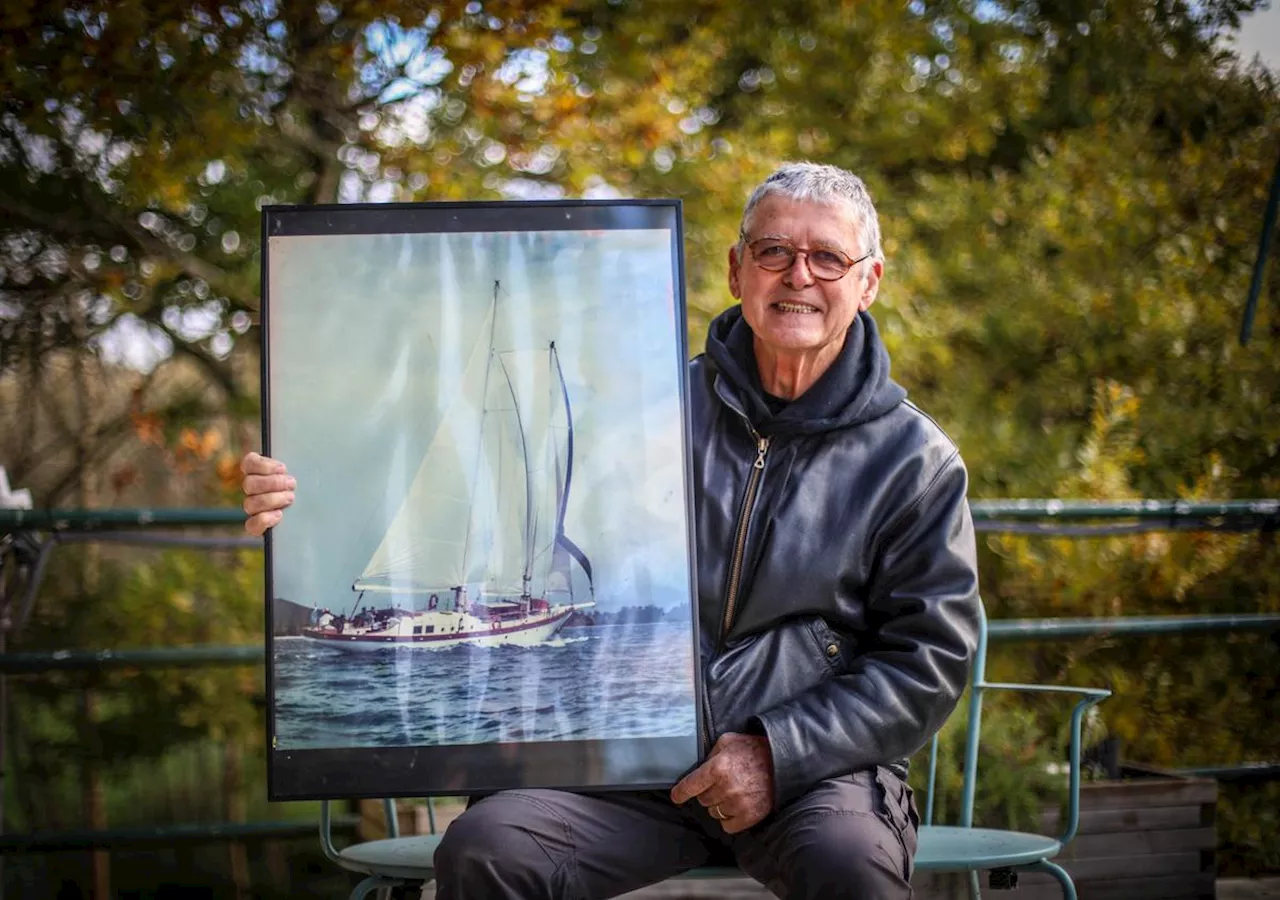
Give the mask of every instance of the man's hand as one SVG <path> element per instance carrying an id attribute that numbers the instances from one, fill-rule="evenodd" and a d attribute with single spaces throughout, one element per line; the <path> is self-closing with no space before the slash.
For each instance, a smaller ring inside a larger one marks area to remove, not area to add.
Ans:
<path id="1" fill-rule="evenodd" d="M 770 747 L 767 737 L 728 733 L 719 738 L 707 760 L 678 783 L 671 791 L 671 800 L 679 806 L 694 797 L 716 818 L 727 833 L 735 834 L 756 825 L 772 810 L 774 801 L 774 782 Z"/>
<path id="2" fill-rule="evenodd" d="M 246 496 L 242 507 L 248 517 L 245 523 L 246 531 L 255 536 L 260 536 L 281 521 L 284 509 L 294 502 L 295 479 L 289 475 L 283 463 L 251 451 L 242 460 L 241 467 L 243 474 L 242 489 Z"/>

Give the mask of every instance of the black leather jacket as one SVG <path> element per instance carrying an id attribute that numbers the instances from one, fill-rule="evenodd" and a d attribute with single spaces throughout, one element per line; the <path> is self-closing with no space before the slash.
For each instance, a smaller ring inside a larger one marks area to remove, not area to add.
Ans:
<path id="1" fill-rule="evenodd" d="M 748 328 L 737 306 L 712 323 L 706 353 L 691 363 L 690 385 L 703 700 L 709 743 L 730 730 L 768 735 L 779 808 L 821 780 L 876 765 L 889 765 L 905 777 L 905 758 L 925 744 L 952 710 L 965 686 L 977 640 L 979 611 L 974 534 L 966 498 L 967 476 L 955 445 L 888 377 L 888 358 L 869 314 L 855 319 L 840 358 L 809 391 L 777 412 L 759 386 Z"/>

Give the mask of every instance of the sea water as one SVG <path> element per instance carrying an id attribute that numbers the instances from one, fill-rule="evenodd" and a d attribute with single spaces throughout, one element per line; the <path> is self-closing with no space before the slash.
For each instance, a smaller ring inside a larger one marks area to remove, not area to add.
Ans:
<path id="1" fill-rule="evenodd" d="M 368 652 L 352 652 L 302 638 L 275 638 L 273 683 L 276 747 L 282 749 L 441 745 L 525 741 L 592 740 L 691 735 L 696 717 L 690 625 L 663 623 L 563 628 L 553 640 L 531 647 L 502 646 L 490 648 L 459 646 L 440 650 L 417 647 L 390 647 Z"/>

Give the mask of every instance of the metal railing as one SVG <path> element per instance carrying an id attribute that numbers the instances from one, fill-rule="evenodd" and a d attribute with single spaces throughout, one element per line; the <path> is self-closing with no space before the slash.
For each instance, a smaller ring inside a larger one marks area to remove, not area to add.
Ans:
<path id="1" fill-rule="evenodd" d="M 1212 521 L 1222 519 L 1243 520 L 1252 525 L 1251 529 L 1280 527 L 1280 498 L 1195 501 L 1146 499 L 1095 501 L 1047 499 L 1022 499 L 972 500 L 970 506 L 974 520 L 981 530 L 998 530 L 1001 523 L 1016 521 L 1070 521 L 1132 519 L 1169 525 L 1191 523 L 1210 529 L 1216 528 Z M 19 531 L 99 531 L 118 528 L 242 525 L 245 514 L 238 508 L 157 508 L 94 510 L 0 509 L 0 533 Z M 260 538 L 243 538 L 245 542 L 260 543 Z"/>
<path id="2" fill-rule="evenodd" d="M 0 510 L 0 553 L 15 556 L 18 536 L 26 537 L 18 578 L 0 579 L 0 777 L 6 764 L 2 728 L 7 715 L 6 678 L 62 671 L 265 665 L 265 645 L 164 647 L 8 653 L 7 636 L 20 630 L 29 617 L 53 548 L 62 543 L 105 542 L 209 548 L 261 548 L 262 540 L 241 535 L 213 536 L 158 530 L 242 525 L 244 516 L 240 509 L 158 508 L 109 510 Z M 974 501 L 971 505 L 976 529 L 983 532 L 1088 537 L 1148 531 L 1272 531 L 1280 529 L 1280 499 L 1205 502 L 1010 500 Z M 283 839 L 316 833 L 317 824 L 293 821 L 190 824 L 97 831 L 38 832 L 0 836 L 0 854 L 252 839 Z M 1244 614 L 994 620 L 988 626 L 991 641 L 1064 640 L 1106 635 L 1122 636 L 1233 631 L 1280 631 L 1280 614 Z M 1184 770 L 1226 779 L 1278 777 L 1280 761 Z M 339 828 L 356 828 L 354 816 L 335 820 Z M 0 555 L 0 576 L 6 558 Z"/>

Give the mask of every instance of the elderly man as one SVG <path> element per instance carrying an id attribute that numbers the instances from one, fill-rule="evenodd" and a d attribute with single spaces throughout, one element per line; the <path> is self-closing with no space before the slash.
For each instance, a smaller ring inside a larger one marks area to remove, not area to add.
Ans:
<path id="1" fill-rule="evenodd" d="M 884 272 L 877 215 L 861 179 L 831 166 L 796 164 L 780 168 L 753 192 L 744 210 L 740 240 L 728 253 L 729 291 L 741 302 L 711 323 L 705 353 L 690 364 L 692 439 L 704 715 L 711 745 L 703 763 L 667 792 L 575 793 L 546 790 L 501 791 L 472 804 L 448 829 L 435 859 L 439 898 L 600 898 L 614 896 L 709 862 L 732 861 L 779 896 L 790 898 L 908 898 L 918 820 L 906 778 L 906 759 L 942 725 L 965 685 L 976 640 L 979 611 L 973 530 L 966 499 L 967 477 L 956 447 L 889 377 L 889 360 L 869 313 Z M 251 453 L 244 461 L 247 528 L 256 535 L 277 523 L 293 496 L 294 483 L 281 463 Z"/>

